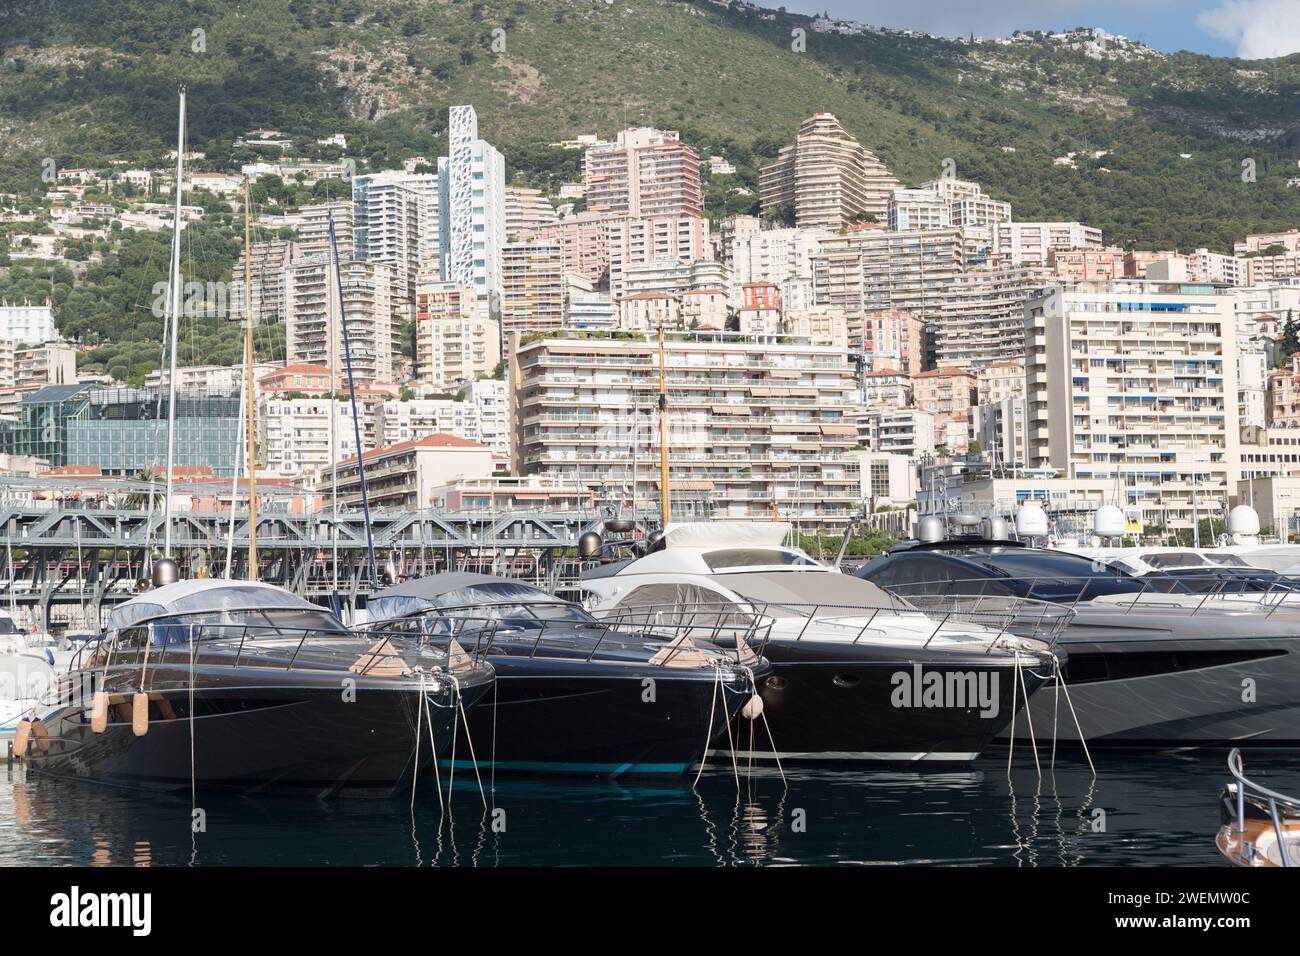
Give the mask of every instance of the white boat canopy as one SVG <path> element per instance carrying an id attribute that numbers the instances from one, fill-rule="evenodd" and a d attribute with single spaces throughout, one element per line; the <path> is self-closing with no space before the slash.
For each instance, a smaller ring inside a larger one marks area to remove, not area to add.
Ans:
<path id="1" fill-rule="evenodd" d="M 664 537 L 666 548 L 772 547 L 780 547 L 789 535 L 792 525 L 788 522 L 715 521 L 671 523 L 667 526 Z"/>
<path id="2" fill-rule="evenodd" d="M 118 606 L 110 612 L 107 624 L 108 630 L 117 630 L 160 618 L 204 613 L 255 610 L 307 610 L 328 614 L 324 609 L 280 587 L 260 582 L 232 581 L 220 579 L 181 581 L 153 589 Z"/>

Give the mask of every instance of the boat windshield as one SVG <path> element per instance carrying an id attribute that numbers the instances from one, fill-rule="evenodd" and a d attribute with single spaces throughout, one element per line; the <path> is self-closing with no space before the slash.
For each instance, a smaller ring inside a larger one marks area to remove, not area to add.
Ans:
<path id="1" fill-rule="evenodd" d="M 534 629 L 559 623 L 590 624 L 595 620 L 582 608 L 527 585 L 506 581 L 493 581 L 449 590 L 437 596 L 431 608 L 428 601 L 417 599 L 418 607 L 408 598 L 379 598 L 369 602 L 377 622 L 399 616 L 388 612 L 398 609 L 398 602 L 409 602 L 411 610 L 425 612 L 426 619 L 441 617 L 455 617 L 502 622 L 508 626 Z"/>
<path id="2" fill-rule="evenodd" d="M 12 618 L 6 615 L 0 617 L 0 635 L 6 635 L 19 634 L 20 632 Z"/>
<path id="3" fill-rule="evenodd" d="M 731 548 L 709 551 L 704 554 L 704 559 L 711 571 L 741 568 L 766 568 L 782 566 L 822 568 L 819 563 L 798 551 L 775 548 Z"/>
<path id="4" fill-rule="evenodd" d="M 216 640 L 237 640 L 300 639 L 306 634 L 347 637 L 351 633 L 331 614 L 326 610 L 274 609 L 240 609 L 225 611 L 215 611 L 156 619 L 147 624 L 128 627 L 119 632 L 119 643 L 123 646 L 140 646 L 146 640 L 153 646 L 188 644 L 192 633 L 201 641 Z"/>
<path id="5" fill-rule="evenodd" d="M 1023 596 L 1054 602 L 1091 599 L 1103 596 L 1140 592 L 1144 590 L 1143 582 L 1119 569 L 1097 563 L 1077 555 L 1038 549 L 998 549 L 989 553 L 964 555 L 967 559 L 1022 583 Z"/>

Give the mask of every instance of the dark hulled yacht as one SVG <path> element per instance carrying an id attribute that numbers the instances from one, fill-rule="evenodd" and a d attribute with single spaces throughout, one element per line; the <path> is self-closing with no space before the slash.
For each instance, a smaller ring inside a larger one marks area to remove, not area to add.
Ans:
<path id="1" fill-rule="evenodd" d="M 260 583 L 208 580 L 167 583 L 113 608 L 104 638 L 73 667 L 60 698 L 34 735 L 28 758 L 33 771 L 148 789 L 225 791 L 385 795 L 406 784 L 450 746 L 457 698 L 470 707 L 492 686 L 492 669 L 468 655 L 350 632 L 332 614 L 278 587 Z"/>
<path id="2" fill-rule="evenodd" d="M 768 672 L 769 665 L 750 650 L 743 631 L 728 652 L 701 641 L 620 629 L 598 621 L 583 609 L 522 582 L 459 571 L 411 581 L 378 593 L 366 606 L 372 626 L 418 639 L 455 640 L 466 648 L 476 650 L 495 668 L 496 687 L 470 713 L 469 722 L 479 763 L 502 772 L 550 773 L 613 778 L 680 775 L 695 767 Z"/>
<path id="3" fill-rule="evenodd" d="M 942 610 L 937 613 L 909 608 L 870 584 L 822 564 L 784 542 L 791 528 L 788 523 L 715 522 L 672 524 L 650 552 L 633 560 L 596 567 L 580 584 L 598 617 L 628 624 L 690 626 L 706 632 L 720 621 L 769 620 L 760 652 L 772 662 L 772 674 L 758 685 L 780 759 L 809 761 L 966 762 L 976 758 L 1051 673 L 1055 657 L 1048 641 L 1009 633 L 1002 625 L 1019 602 L 988 602 L 984 610 Z M 762 760 L 772 754 L 745 748 L 746 728 L 736 726 L 740 756 Z M 1043 632 L 1051 632 L 1060 613 L 1053 608 Z"/>

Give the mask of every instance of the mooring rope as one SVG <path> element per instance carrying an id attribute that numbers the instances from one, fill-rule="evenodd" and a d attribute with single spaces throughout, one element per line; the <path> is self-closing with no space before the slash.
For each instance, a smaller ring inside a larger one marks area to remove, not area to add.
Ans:
<path id="1" fill-rule="evenodd" d="M 1032 714 L 1029 708 L 1029 694 L 1023 676 L 1023 669 L 1021 665 L 1019 652 L 1016 651 L 1016 670 L 1021 690 L 1025 699 L 1026 716 L 1031 740 L 1031 747 L 1038 776 L 1041 778 L 1041 768 L 1038 757 L 1035 733 L 1032 718 Z"/>
<path id="2" fill-rule="evenodd" d="M 471 763 L 473 768 L 485 811 L 488 807 L 488 804 L 482 781 L 473 745 L 471 732 L 463 704 L 463 698 L 458 679 L 452 675 L 448 675 L 455 689 L 456 705 L 459 711 L 460 717 L 466 731 L 466 737 L 471 759 Z M 456 719 L 453 713 L 453 721 Z"/>
<path id="3" fill-rule="evenodd" d="M 1067 703 L 1074 721 L 1079 738 L 1092 773 L 1095 778 L 1096 771 L 1080 725 L 1068 691 L 1068 687 L 1062 675 L 1058 670 L 1058 681 L 1065 692 Z"/>
<path id="4" fill-rule="evenodd" d="M 711 697 L 711 704 L 709 720 L 704 747 L 696 777 L 692 784 L 693 789 L 697 786 L 707 761 L 709 748 L 713 735 L 712 731 L 717 700 L 716 687 L 715 692 Z M 721 676 L 720 671 L 715 671 L 715 683 L 720 682 Z"/>
<path id="5" fill-rule="evenodd" d="M 423 728 L 423 718 L 424 708 L 421 704 L 417 704 L 417 725 L 414 741 L 412 784 L 410 802 L 410 810 L 413 815 L 418 779 L 419 757 L 419 750 Z M 424 701 L 425 687 L 425 675 L 422 668 L 419 674 L 420 678 L 419 689 L 420 701 Z"/>

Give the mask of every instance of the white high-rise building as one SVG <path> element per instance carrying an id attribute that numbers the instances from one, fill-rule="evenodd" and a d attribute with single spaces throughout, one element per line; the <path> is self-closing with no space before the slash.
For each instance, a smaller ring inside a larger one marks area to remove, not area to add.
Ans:
<path id="1" fill-rule="evenodd" d="M 478 136 L 477 116 L 472 106 L 451 107 L 448 131 L 449 155 L 439 159 L 439 183 L 440 249 L 443 281 L 474 288 L 488 307 L 492 318 L 499 320 L 502 288 L 502 249 L 506 240 L 505 162 L 501 154 Z"/>
<path id="2" fill-rule="evenodd" d="M 1142 509 L 1146 523 L 1173 529 L 1190 529 L 1197 518 L 1216 516 L 1236 490 L 1241 471 L 1237 336 L 1233 295 L 1198 284 L 1118 279 L 1109 283 L 1056 287 L 1026 304 L 1027 452 L 1031 468 L 1053 468 L 1068 478 L 1111 481 L 1125 505 Z"/>
<path id="3" fill-rule="evenodd" d="M 387 171 L 369 175 L 353 179 L 355 258 L 388 266 L 407 304 L 412 300 L 416 276 L 425 262 L 438 256 L 439 244 L 438 217 L 438 179 L 437 175 Z"/>

